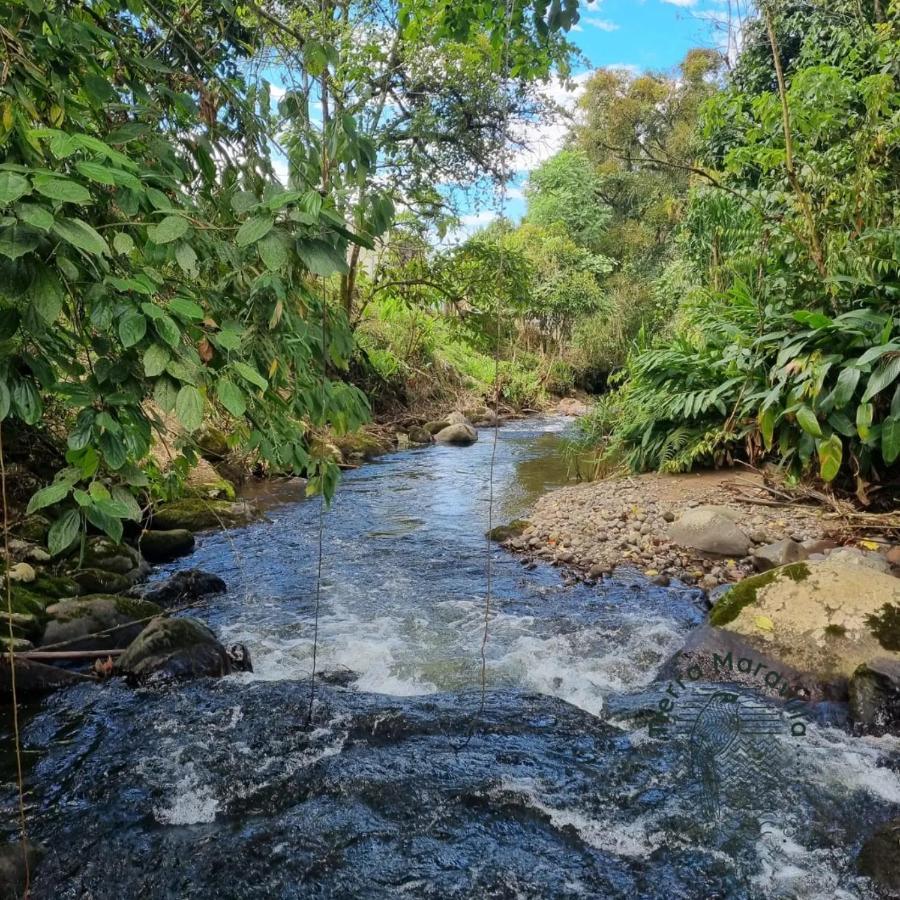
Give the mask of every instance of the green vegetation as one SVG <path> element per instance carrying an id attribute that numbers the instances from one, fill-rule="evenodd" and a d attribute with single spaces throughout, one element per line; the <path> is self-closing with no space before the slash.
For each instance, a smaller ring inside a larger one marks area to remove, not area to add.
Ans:
<path id="1" fill-rule="evenodd" d="M 656 141 L 645 128 L 633 132 L 638 151 L 620 157 L 661 172 L 681 172 L 690 190 L 673 232 L 672 255 L 653 286 L 673 304 L 671 319 L 636 343 L 616 379 L 617 389 L 603 400 L 585 426 L 585 440 L 634 470 L 684 471 L 694 466 L 770 458 L 796 474 L 849 482 L 865 500 L 865 484 L 895 472 L 900 452 L 900 355 L 897 281 L 900 258 L 896 213 L 900 174 L 897 168 L 900 49 L 900 5 L 843 1 L 824 3 L 767 2 L 747 27 L 738 63 L 699 109 L 700 125 L 692 140 Z M 605 147 L 623 144 L 602 108 L 585 125 L 583 139 Z"/>
<path id="2" fill-rule="evenodd" d="M 730 588 L 723 598 L 716 603 L 709 615 L 710 624 L 721 627 L 735 620 L 744 608 L 756 602 L 759 590 L 775 582 L 780 578 L 785 577 L 797 582 L 803 582 L 809 575 L 809 566 L 804 562 L 790 564 L 747 578 Z"/>
<path id="3" fill-rule="evenodd" d="M 0 121 L 0 417 L 28 459 L 34 446 L 58 446 L 54 481 L 31 496 L 27 512 L 47 509 L 52 518 L 48 541 L 52 553 L 64 552 L 90 527 L 120 540 L 125 520 L 139 520 L 154 494 L 172 495 L 173 488 L 148 456 L 156 437 L 178 427 L 176 481 L 197 459 L 196 436 L 209 415 L 226 424 L 230 442 L 277 469 L 305 472 L 315 488 L 330 496 L 339 472 L 330 456 L 310 454 L 312 431 L 351 432 L 370 414 L 366 396 L 350 380 L 360 260 L 392 226 L 398 193 L 416 216 L 437 221 L 437 180 L 451 178 L 464 185 L 500 171 L 487 165 L 509 135 L 497 122 L 538 106 L 537 83 L 554 71 L 566 72 L 570 49 L 562 33 L 577 19 L 577 3 L 522 2 L 506 17 L 490 4 L 415 0 L 280 4 L 276 11 L 255 4 L 100 1 L 84 4 L 6 0 L 4 7 Z M 268 81 L 254 75 L 262 59 L 272 61 L 290 87 L 276 102 Z M 276 161 L 287 157 L 288 179 L 275 178 Z"/>

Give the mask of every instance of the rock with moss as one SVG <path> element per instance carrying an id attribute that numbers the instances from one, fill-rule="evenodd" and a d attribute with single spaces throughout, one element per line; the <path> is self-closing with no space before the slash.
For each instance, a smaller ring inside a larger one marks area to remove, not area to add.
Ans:
<path id="1" fill-rule="evenodd" d="M 411 426 L 407 432 L 409 441 L 414 444 L 425 445 L 433 443 L 433 435 L 426 427 L 416 426 Z"/>
<path id="2" fill-rule="evenodd" d="M 10 637 L 8 631 L 0 634 L 0 652 L 5 653 L 20 653 L 29 651 L 34 649 L 34 643 L 26 638 L 16 636 Z"/>
<path id="3" fill-rule="evenodd" d="M 87 539 L 83 556 L 79 559 L 78 551 L 74 554 L 71 560 L 77 570 L 93 569 L 124 576 L 131 583 L 145 576 L 150 570 L 137 549 L 125 543 L 117 543 L 104 536 L 92 536 Z"/>
<path id="4" fill-rule="evenodd" d="M 8 636 L 11 629 L 14 637 L 32 640 L 39 638 L 43 628 L 42 619 L 33 613 L 22 613 L 14 612 L 10 613 L 4 609 L 0 614 L 0 635 Z"/>
<path id="5" fill-rule="evenodd" d="M 385 440 L 370 432 L 361 429 L 347 434 L 334 437 L 333 442 L 341 452 L 342 458 L 349 461 L 375 458 L 386 453 L 391 449 L 391 445 Z"/>
<path id="6" fill-rule="evenodd" d="M 219 429 L 209 426 L 201 429 L 195 436 L 195 441 L 203 458 L 214 463 L 225 458 L 229 454 L 230 449 L 226 435 Z"/>
<path id="7" fill-rule="evenodd" d="M 218 640 L 213 632 L 201 622 L 190 618 L 157 619 L 150 621 L 116 663 L 116 671 L 133 683 L 190 678 L 207 676 L 220 677 L 238 670 L 252 671 L 249 654 L 242 645 L 235 645 L 229 652 Z"/>
<path id="8" fill-rule="evenodd" d="M 528 528 L 530 524 L 527 520 L 517 519 L 507 524 L 496 526 L 486 533 L 486 537 L 493 541 L 502 543 L 520 536 Z"/>
<path id="9" fill-rule="evenodd" d="M 114 595 L 87 595 L 86 596 L 53 604 L 46 609 L 47 622 L 40 642 L 41 646 L 64 644 L 67 650 L 100 650 L 123 649 L 140 633 L 151 618 L 162 613 L 161 607 L 148 601 Z"/>
<path id="10" fill-rule="evenodd" d="M 14 531 L 15 535 L 25 541 L 32 543 L 46 546 L 47 538 L 51 522 L 47 517 L 39 514 L 34 514 L 27 517 L 15 527 Z"/>
<path id="11" fill-rule="evenodd" d="M 825 560 L 793 563 L 746 579 L 734 586 L 711 610 L 710 625 L 738 635 L 757 650 L 797 669 L 812 674 L 821 682 L 844 685 L 859 667 L 881 657 L 900 660 L 900 653 L 884 645 L 884 631 L 879 618 L 885 607 L 900 602 L 900 581 L 894 577 L 863 567 Z"/>
<path id="12" fill-rule="evenodd" d="M 39 696 L 61 688 L 79 684 L 96 684 L 94 679 L 75 671 L 19 657 L 14 662 L 16 696 Z M 0 660 L 0 696 L 10 696 L 12 692 L 12 670 L 8 657 Z M 6 897 L 0 889 L 0 897 Z M 34 649 L 30 646 L 22 649 Z"/>
<path id="13" fill-rule="evenodd" d="M 37 593 L 34 589 L 34 584 L 25 587 L 13 584 L 10 593 L 12 608 L 14 613 L 34 615 L 41 621 L 46 617 L 45 611 L 48 606 L 56 602 L 57 598 L 44 594 Z M 7 587 L 3 584 L 4 598 L 2 607 L 5 611 L 6 605 L 5 591 Z"/>
<path id="14" fill-rule="evenodd" d="M 234 485 L 222 476 L 212 464 L 204 459 L 200 459 L 197 464 L 188 474 L 184 489 L 185 496 L 213 500 L 224 500 L 233 501 L 237 498 Z"/>
<path id="15" fill-rule="evenodd" d="M 162 581 L 136 587 L 132 589 L 133 595 L 146 599 L 166 609 L 186 603 L 192 602 L 206 595 L 225 592 L 228 588 L 223 579 L 213 574 L 197 569 L 189 569 L 180 571 Z"/>
<path id="16" fill-rule="evenodd" d="M 871 879 L 884 897 L 900 897 L 900 816 L 886 823 L 879 828 L 866 840 L 861 849 L 857 861 L 858 872 Z"/>
<path id="17" fill-rule="evenodd" d="M 880 736 L 887 734 L 900 735 L 900 661 L 880 658 L 858 668 L 851 679 L 849 687 L 849 708 L 851 721 L 856 733 Z"/>
<path id="18" fill-rule="evenodd" d="M 52 598 L 61 599 L 75 597 L 83 592 L 77 581 L 70 577 L 62 575 L 56 576 L 44 572 L 40 572 L 30 587 L 35 592 Z"/>
<path id="19" fill-rule="evenodd" d="M 433 436 L 448 427 L 451 423 L 446 419 L 440 419 L 436 420 L 430 421 L 424 424 L 423 428 Z"/>
<path id="20" fill-rule="evenodd" d="M 246 524 L 254 518 L 253 506 L 244 501 L 233 502 L 218 500 L 205 500 L 197 498 L 185 498 L 163 505 L 153 513 L 151 521 L 152 528 L 158 530 L 169 530 L 180 529 L 196 532 L 214 528 L 229 527 Z"/>
<path id="21" fill-rule="evenodd" d="M 195 546 L 195 539 L 191 531 L 184 529 L 172 529 L 170 530 L 147 530 L 142 533 L 139 540 L 139 547 L 143 556 L 152 563 L 166 562 L 191 553 Z"/>
<path id="22" fill-rule="evenodd" d="M 87 568 L 76 571 L 71 574 L 72 580 L 76 582 L 80 589 L 79 594 L 94 594 L 98 593 L 109 594 L 123 593 L 134 583 L 132 579 L 124 575 L 95 568 Z"/>

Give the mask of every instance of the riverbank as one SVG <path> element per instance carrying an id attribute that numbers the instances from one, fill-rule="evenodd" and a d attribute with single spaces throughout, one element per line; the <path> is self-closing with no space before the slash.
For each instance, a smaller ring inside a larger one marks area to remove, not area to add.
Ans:
<path id="1" fill-rule="evenodd" d="M 821 507 L 774 501 L 761 476 L 753 472 L 727 470 L 675 475 L 652 473 L 634 476 L 613 476 L 599 481 L 560 488 L 540 498 L 527 518 L 527 528 L 505 540 L 505 546 L 530 558 L 554 562 L 595 580 L 610 574 L 620 566 L 631 567 L 662 584 L 674 579 L 709 590 L 736 582 L 765 568 L 772 568 L 759 558 L 777 564 L 818 557 L 841 545 L 850 544 L 861 554 L 894 553 L 890 560 L 900 559 L 900 552 L 876 540 L 855 540 L 839 520 Z M 715 533 L 705 538 L 713 542 L 704 550 L 673 539 L 673 525 L 688 509 L 702 512 L 713 508 L 732 520 L 747 537 L 745 544 L 730 542 L 723 534 L 716 553 Z"/>

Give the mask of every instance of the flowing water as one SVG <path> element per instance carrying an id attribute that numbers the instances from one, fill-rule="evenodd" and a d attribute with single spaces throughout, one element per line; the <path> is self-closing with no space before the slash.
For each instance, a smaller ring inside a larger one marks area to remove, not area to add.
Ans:
<path id="1" fill-rule="evenodd" d="M 480 651 L 483 630 L 491 431 L 471 448 L 433 447 L 397 453 L 347 474 L 326 517 L 317 666 L 327 677 L 317 684 L 313 722 L 307 725 L 315 588 L 318 506 L 279 489 L 262 498 L 268 519 L 240 530 L 203 536 L 193 556 L 170 568 L 197 566 L 224 576 L 230 589 L 198 612 L 227 642 L 242 640 L 252 651 L 256 672 L 208 682 L 134 691 L 119 683 L 60 692 L 29 713 L 26 728 L 30 834 L 49 848 L 33 885 L 35 898 L 564 897 L 872 897 L 871 885 L 855 874 L 854 855 L 873 827 L 900 813 L 900 746 L 895 739 L 853 739 L 809 712 L 802 737 L 783 731 L 770 737 L 764 763 L 718 785 L 714 804 L 684 740 L 651 738 L 646 718 L 668 685 L 656 674 L 704 617 L 695 590 L 655 587 L 639 576 L 623 574 L 600 585 L 566 585 L 554 567 L 526 570 L 516 558 L 493 546 L 494 595 L 487 640 L 487 691 L 481 704 Z M 536 418 L 501 429 L 494 468 L 494 523 L 519 516 L 542 491 L 568 478 L 561 448 L 562 420 Z M 0 797 L 7 836 L 14 835 L 13 795 L 8 784 Z M 702 698 L 700 685 L 686 684 L 679 704 Z M 757 708 L 781 716 L 774 704 L 756 700 Z"/>

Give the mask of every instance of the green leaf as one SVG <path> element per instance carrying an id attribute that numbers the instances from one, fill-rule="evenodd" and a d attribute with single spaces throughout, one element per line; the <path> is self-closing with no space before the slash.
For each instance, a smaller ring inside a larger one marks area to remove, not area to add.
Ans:
<path id="1" fill-rule="evenodd" d="M 119 335 L 123 345 L 127 348 L 135 345 L 141 341 L 146 334 L 147 326 L 147 320 L 142 314 L 136 311 L 127 312 L 119 322 L 118 329 Z"/>
<path id="2" fill-rule="evenodd" d="M 81 528 L 81 517 L 79 511 L 75 509 L 71 509 L 62 514 L 51 526 L 48 533 L 48 549 L 51 555 L 58 555 L 70 547 L 79 535 Z"/>
<path id="3" fill-rule="evenodd" d="M 29 290 L 29 295 L 36 311 L 41 318 L 49 324 L 54 322 L 61 312 L 64 300 L 64 292 L 57 276 L 45 266 L 41 265 L 37 270 Z"/>
<path id="4" fill-rule="evenodd" d="M 64 499 L 70 492 L 70 484 L 62 481 L 58 481 L 36 492 L 30 499 L 25 512 L 29 515 L 39 510 L 57 503 Z"/>
<path id="5" fill-rule="evenodd" d="M 188 221 L 183 217 L 176 215 L 169 215 L 164 218 L 156 225 L 149 226 L 147 232 L 149 239 L 159 245 L 165 244 L 181 238 L 186 234 L 190 227 Z"/>
<path id="6" fill-rule="evenodd" d="M 26 226 L 13 225 L 0 230 L 0 254 L 14 260 L 36 249 L 40 242 L 38 234 Z"/>
<path id="7" fill-rule="evenodd" d="M 167 377 L 162 377 L 157 380 L 154 386 L 153 396 L 155 401 L 164 412 L 170 413 L 174 410 L 177 396 L 177 387 L 173 381 Z"/>
<path id="8" fill-rule="evenodd" d="M 874 414 L 874 408 L 872 403 L 862 403 L 857 407 L 856 418 L 856 422 L 857 432 L 862 440 L 867 440 L 869 436 Z"/>
<path id="9" fill-rule="evenodd" d="M 197 254 L 189 243 L 182 242 L 177 246 L 175 255 L 179 266 L 185 274 L 190 277 L 195 277 L 199 274 Z"/>
<path id="10" fill-rule="evenodd" d="M 184 298 L 173 298 L 169 304 L 169 309 L 185 319 L 203 320 L 205 314 L 201 306 L 195 302 Z"/>
<path id="11" fill-rule="evenodd" d="M 112 186 L 118 184 L 117 171 L 94 162 L 86 161 L 76 162 L 76 168 L 79 173 L 90 180 L 106 185 Z"/>
<path id="12" fill-rule="evenodd" d="M 181 339 L 181 332 L 178 326 L 170 316 L 164 314 L 154 319 L 154 327 L 161 338 L 171 347 L 177 347 Z"/>
<path id="13" fill-rule="evenodd" d="M 135 247 L 134 241 L 128 233 L 124 232 L 117 232 L 113 238 L 113 248 L 117 254 L 126 256 L 131 254 Z"/>
<path id="14" fill-rule="evenodd" d="M 85 222 L 79 219 L 68 217 L 56 222 L 53 227 L 54 233 L 70 244 L 81 250 L 94 255 L 109 255 L 109 249 L 104 239 L 95 229 Z"/>
<path id="15" fill-rule="evenodd" d="M 900 374 L 900 353 L 884 357 L 870 378 L 866 390 L 862 398 L 863 402 L 867 402 L 882 390 L 892 384 Z"/>
<path id="16" fill-rule="evenodd" d="M 297 252 L 311 273 L 325 277 L 337 273 L 343 274 L 350 271 L 343 252 L 335 248 L 324 241 L 316 239 L 309 239 L 297 242 Z"/>
<path id="17" fill-rule="evenodd" d="M 190 385 L 184 385 L 178 392 L 175 405 L 175 410 L 177 418 L 188 432 L 193 432 L 202 425 L 203 413 L 203 398 L 198 389 Z"/>
<path id="18" fill-rule="evenodd" d="M 243 392 L 227 378 L 223 378 L 218 381 L 216 388 L 218 398 L 223 407 L 234 416 L 239 417 L 243 416 L 246 411 L 246 402 Z"/>
<path id="19" fill-rule="evenodd" d="M 238 191 L 232 197 L 230 202 L 233 210 L 239 215 L 244 214 L 257 205 L 258 201 L 256 197 L 252 192 L 246 191 Z"/>
<path id="20" fill-rule="evenodd" d="M 123 526 L 120 519 L 110 515 L 95 506 L 90 506 L 85 508 L 85 515 L 90 522 L 105 533 L 116 543 L 120 543 L 123 535 Z"/>
<path id="21" fill-rule="evenodd" d="M 829 438 L 818 442 L 818 452 L 821 478 L 827 482 L 831 482 L 837 475 L 841 467 L 843 447 L 840 437 L 833 433 Z"/>
<path id="22" fill-rule="evenodd" d="M 40 397 L 34 385 L 29 381 L 19 381 L 14 384 L 12 391 L 12 405 L 18 416 L 25 424 L 34 425 L 41 417 L 43 409 Z"/>
<path id="23" fill-rule="evenodd" d="M 884 420 L 882 424 L 882 428 L 881 439 L 882 455 L 886 464 L 890 465 L 894 463 L 900 455 L 900 417 L 891 416 Z"/>
<path id="24" fill-rule="evenodd" d="M 288 252 L 285 237 L 279 232 L 272 232 L 263 238 L 258 244 L 257 249 L 260 257 L 265 266 L 271 271 L 276 271 L 282 269 L 288 261 Z"/>
<path id="25" fill-rule="evenodd" d="M 54 222 L 54 216 L 46 207 L 33 203 L 20 203 L 15 209 L 15 213 L 20 220 L 24 223 L 45 232 L 50 231 Z"/>
<path id="26" fill-rule="evenodd" d="M 841 370 L 834 389 L 831 394 L 831 398 L 833 405 L 836 409 L 841 409 L 846 406 L 852 397 L 856 389 L 861 373 L 858 368 L 848 367 Z"/>
<path id="27" fill-rule="evenodd" d="M 21 197 L 31 193 L 31 186 L 27 178 L 22 175 L 12 172 L 4 171 L 0 171 L 0 206 L 7 206 Z"/>
<path id="28" fill-rule="evenodd" d="M 236 236 L 236 242 L 238 246 L 247 246 L 260 240 L 271 230 L 274 225 L 274 219 L 270 216 L 255 216 L 244 222 L 239 229 Z"/>
<path id="29" fill-rule="evenodd" d="M 263 390 L 267 389 L 268 385 L 268 381 L 253 367 L 243 362 L 234 362 L 233 366 L 239 375 L 247 381 Z"/>
<path id="30" fill-rule="evenodd" d="M 822 431 L 815 413 L 809 407 L 804 405 L 799 407 L 796 413 L 797 422 L 804 431 L 814 437 L 822 437 Z"/>
<path id="31" fill-rule="evenodd" d="M 91 203 L 92 198 L 91 193 L 82 185 L 69 179 L 47 175 L 36 175 L 33 181 L 34 189 L 39 193 L 51 199 L 79 204 Z"/>
<path id="32" fill-rule="evenodd" d="M 11 398 L 10 393 L 5 381 L 0 380 L 0 422 L 6 419 L 11 407 Z"/>
<path id="33" fill-rule="evenodd" d="M 113 500 L 124 510 L 123 518 L 126 518 L 132 521 L 140 522 L 142 514 L 141 509 L 136 499 L 130 491 L 120 485 L 114 485 L 111 490 Z"/>
<path id="34" fill-rule="evenodd" d="M 116 470 L 120 468 L 126 462 L 127 456 L 127 452 L 125 444 L 121 436 L 111 431 L 104 431 L 100 436 L 98 440 L 98 445 L 109 468 Z"/>
<path id="35" fill-rule="evenodd" d="M 760 414 L 758 418 L 758 422 L 761 434 L 762 434 L 766 449 L 771 449 L 774 435 L 774 429 L 776 417 L 776 412 L 774 407 L 769 407 Z"/>
<path id="36" fill-rule="evenodd" d="M 145 373 L 147 377 L 157 377 L 163 373 L 170 358 L 170 354 L 168 349 L 162 345 L 158 344 L 152 344 L 145 352 L 143 358 L 143 364 Z"/>

